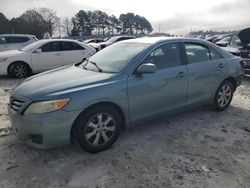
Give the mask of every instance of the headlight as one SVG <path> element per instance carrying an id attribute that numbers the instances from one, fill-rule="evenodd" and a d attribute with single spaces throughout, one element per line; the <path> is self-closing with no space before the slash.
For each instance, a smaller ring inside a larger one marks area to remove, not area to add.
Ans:
<path id="1" fill-rule="evenodd" d="M 47 101 L 37 102 L 31 103 L 26 110 L 25 109 L 24 115 L 31 114 L 38 114 L 43 113 L 50 112 L 62 109 L 69 101 L 69 99 L 60 99 L 59 100 L 55 100 Z"/>
<path id="2" fill-rule="evenodd" d="M 4 62 L 9 58 L 0 58 L 0 62 Z"/>

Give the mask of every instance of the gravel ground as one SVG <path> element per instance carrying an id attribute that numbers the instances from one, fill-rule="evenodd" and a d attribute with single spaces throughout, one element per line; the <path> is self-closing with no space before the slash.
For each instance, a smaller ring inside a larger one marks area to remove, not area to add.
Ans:
<path id="1" fill-rule="evenodd" d="M 0 188 L 24 187 L 133 187 L 204 188 L 250 188 L 250 182 L 250 78 L 245 78 L 243 84 L 238 88 L 231 105 L 226 111 L 218 113 L 210 110 L 204 107 L 170 117 L 165 118 L 153 121 L 146 124 L 137 126 L 125 131 L 117 142 L 111 149 L 94 155 L 85 152 L 73 146 L 59 149 L 47 150 L 40 150 L 31 148 L 17 141 L 13 134 L 9 134 L 8 129 L 10 125 L 7 114 L 6 107 L 8 100 L 9 90 L 15 86 L 20 80 L 9 79 L 1 76 L 0 81 Z"/>

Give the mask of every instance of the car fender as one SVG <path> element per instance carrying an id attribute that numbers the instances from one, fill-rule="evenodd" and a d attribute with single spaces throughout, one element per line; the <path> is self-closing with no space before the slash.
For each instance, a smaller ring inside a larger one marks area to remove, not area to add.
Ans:
<path id="1" fill-rule="evenodd" d="M 8 62 L 10 62 L 9 65 L 15 62 L 23 62 L 27 63 L 30 67 L 32 69 L 31 57 L 30 53 L 28 54 L 19 55 L 17 56 L 13 56 L 8 58 Z"/>

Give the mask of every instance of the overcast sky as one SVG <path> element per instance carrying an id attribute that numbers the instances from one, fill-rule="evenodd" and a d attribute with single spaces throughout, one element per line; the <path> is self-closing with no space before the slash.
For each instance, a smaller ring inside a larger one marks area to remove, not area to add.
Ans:
<path id="1" fill-rule="evenodd" d="M 47 7 L 56 10 L 58 16 L 62 18 L 74 16 L 79 10 L 101 10 L 114 15 L 118 16 L 122 13 L 132 12 L 138 14 L 147 18 L 152 24 L 155 32 L 159 31 L 180 34 L 185 34 L 192 30 L 208 29 L 219 30 L 226 30 L 241 29 L 246 27 L 250 27 L 250 0 L 56 0 L 0 0 L 0 12 L 4 13 L 7 18 L 17 17 L 29 8 Z"/>

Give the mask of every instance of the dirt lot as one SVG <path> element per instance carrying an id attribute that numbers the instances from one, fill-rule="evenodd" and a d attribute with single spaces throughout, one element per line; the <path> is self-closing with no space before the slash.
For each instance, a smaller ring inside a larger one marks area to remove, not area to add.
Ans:
<path id="1" fill-rule="evenodd" d="M 31 148 L 18 142 L 14 136 L 8 133 L 8 130 L 2 128 L 10 126 L 7 114 L 6 106 L 8 101 L 9 90 L 15 86 L 21 80 L 14 80 L 2 77 L 0 79 L 0 130 L 0 183 L 0 188 L 24 187 L 134 187 L 203 188 L 231 188 L 250 187 L 250 78 L 246 78 L 242 86 L 239 87 L 235 95 L 230 108 L 224 112 L 218 113 L 212 111 L 204 107 L 195 110 L 159 120 L 143 125 L 137 126 L 124 132 L 116 144 L 110 149 L 106 151 L 95 155 L 87 153 L 75 147 L 68 147 L 59 149 L 47 150 L 39 150 Z"/>

